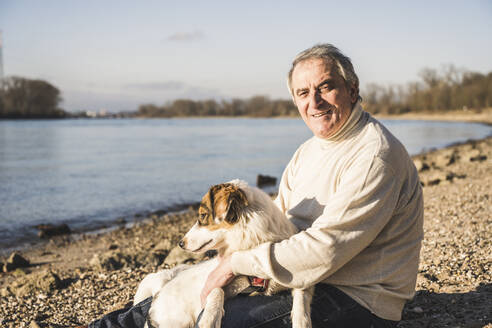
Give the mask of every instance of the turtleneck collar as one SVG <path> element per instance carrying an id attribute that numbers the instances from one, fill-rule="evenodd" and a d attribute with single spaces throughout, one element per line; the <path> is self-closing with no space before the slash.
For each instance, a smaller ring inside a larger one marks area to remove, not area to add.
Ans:
<path id="1" fill-rule="evenodd" d="M 361 126 L 361 124 L 357 124 L 361 121 L 360 119 L 364 112 L 361 105 L 360 106 L 360 101 L 357 101 L 355 105 L 353 106 L 352 111 L 349 117 L 342 127 L 334 134 L 332 136 L 325 138 L 314 137 L 319 141 L 321 145 L 325 144 L 328 145 L 334 142 L 336 142 L 344 139 L 350 134 Z"/>

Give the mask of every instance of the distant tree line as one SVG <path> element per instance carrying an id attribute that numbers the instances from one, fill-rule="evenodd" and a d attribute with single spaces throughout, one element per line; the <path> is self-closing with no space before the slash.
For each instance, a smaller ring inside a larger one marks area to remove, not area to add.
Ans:
<path id="1" fill-rule="evenodd" d="M 419 74 L 421 81 L 409 83 L 405 85 L 392 85 L 368 84 L 362 93 L 364 109 L 377 114 L 398 114 L 407 112 L 442 111 L 465 108 L 478 110 L 483 108 L 492 107 L 492 72 L 485 74 L 458 69 L 452 65 L 447 65 L 438 70 L 429 68 L 423 69 Z M 161 106 L 150 104 L 141 105 L 133 115 L 141 117 L 165 117 L 214 116 L 242 116 L 257 117 L 298 116 L 298 111 L 291 100 L 281 99 L 273 100 L 266 96 L 255 96 L 248 99 L 217 100 L 199 100 L 179 99 Z M 29 79 L 13 76 L 0 80 L 0 118 L 52 118 L 75 117 L 58 107 L 61 100 L 59 89 L 46 81 Z M 133 116 L 128 113 L 124 117 Z"/>
<path id="2" fill-rule="evenodd" d="M 492 106 L 492 72 L 485 74 L 458 69 L 452 65 L 446 65 L 439 70 L 428 68 L 423 69 L 419 74 L 421 81 L 409 83 L 405 85 L 396 85 L 385 86 L 377 84 L 369 84 L 362 94 L 365 110 L 373 113 L 390 114 L 398 114 L 407 112 L 438 111 L 443 111 L 467 108 L 478 110 Z"/>
<path id="3" fill-rule="evenodd" d="M 219 102 L 214 100 L 209 100 L 197 101 L 185 99 L 179 99 L 162 106 L 158 106 L 151 104 L 147 104 L 139 106 L 137 116 L 144 117 L 176 117 L 199 116 L 238 116 L 261 117 L 288 116 L 297 116 L 297 109 L 291 100 L 272 100 L 265 96 L 255 96 L 246 100 L 241 99 L 223 100 Z"/>
<path id="4" fill-rule="evenodd" d="M 3 78 L 0 82 L 0 118 L 16 119 L 25 118 L 60 118 L 68 116 L 65 112 L 57 106 L 61 100 L 59 89 L 47 82 L 42 80 L 35 80 L 12 76 L 14 77 Z"/>
<path id="5" fill-rule="evenodd" d="M 374 114 L 399 114 L 409 112 L 430 112 L 445 111 L 465 108 L 479 110 L 483 108 L 492 107 L 492 72 L 485 74 L 458 69 L 452 65 L 445 65 L 440 70 L 429 68 L 422 69 L 419 74 L 421 81 L 409 83 L 405 85 L 384 85 L 372 83 L 368 85 L 362 93 L 364 109 Z M 236 99 L 219 101 L 211 100 L 196 101 L 187 99 L 179 99 L 161 106 L 150 104 L 141 105 L 138 109 L 136 116 L 145 117 L 166 117 L 211 116 L 240 116 L 259 117 L 292 116 L 298 115 L 297 109 L 291 100 L 272 100 L 265 96 L 255 96 L 248 99 Z"/>

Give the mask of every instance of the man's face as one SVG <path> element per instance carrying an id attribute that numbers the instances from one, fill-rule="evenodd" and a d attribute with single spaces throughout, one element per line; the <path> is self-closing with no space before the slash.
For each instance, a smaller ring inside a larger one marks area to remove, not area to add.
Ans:
<path id="1" fill-rule="evenodd" d="M 351 113 L 353 105 L 358 99 L 356 86 L 347 87 L 345 81 L 332 64 L 321 59 L 313 58 L 298 63 L 295 67 L 292 76 L 292 86 L 293 98 L 301 116 L 306 124 L 316 137 L 326 138 L 331 136 L 337 132 L 347 120 Z"/>

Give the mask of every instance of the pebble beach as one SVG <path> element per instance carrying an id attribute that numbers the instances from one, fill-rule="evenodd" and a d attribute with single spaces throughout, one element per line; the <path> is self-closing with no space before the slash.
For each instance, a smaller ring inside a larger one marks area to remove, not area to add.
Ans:
<path id="1" fill-rule="evenodd" d="M 181 237 L 194 223 L 197 207 L 192 205 L 188 209 L 175 213 L 155 213 L 134 222 L 121 222 L 109 231 L 57 236 L 37 246 L 4 255 L 0 259 L 0 327 L 51 327 L 55 328 L 70 327 L 87 324 L 105 313 L 130 305 L 138 284 L 146 274 L 184 262 L 193 263 L 203 260 L 181 250 L 176 246 Z M 415 296 L 405 307 L 402 320 L 398 327 L 492 327 L 492 199 L 492 136 L 482 140 L 470 141 L 422 154 L 413 157 L 424 188 L 424 237 Z"/>

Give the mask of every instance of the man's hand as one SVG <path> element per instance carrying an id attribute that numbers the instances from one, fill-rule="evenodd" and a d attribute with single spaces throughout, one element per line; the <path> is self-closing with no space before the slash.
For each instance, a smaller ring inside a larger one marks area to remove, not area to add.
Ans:
<path id="1" fill-rule="evenodd" d="M 222 288 L 228 284 L 234 279 L 235 275 L 233 274 L 230 262 L 231 260 L 230 256 L 223 258 L 219 258 L 219 262 L 217 267 L 210 273 L 204 286 L 201 293 L 201 301 L 202 309 L 205 305 L 207 297 L 212 290 L 216 288 Z"/>

